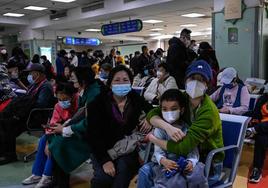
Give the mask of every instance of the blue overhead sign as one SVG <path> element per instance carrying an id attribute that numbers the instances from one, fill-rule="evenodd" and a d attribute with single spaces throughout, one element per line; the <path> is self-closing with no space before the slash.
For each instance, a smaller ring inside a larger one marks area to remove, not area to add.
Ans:
<path id="1" fill-rule="evenodd" d="M 79 38 L 71 37 L 67 37 L 65 38 L 64 38 L 63 42 L 67 45 L 74 45 L 89 46 L 97 46 L 101 44 L 101 41 L 99 39 L 95 38 Z"/>
<path id="2" fill-rule="evenodd" d="M 102 35 L 106 36 L 109 35 L 113 35 L 126 33 L 135 32 L 141 31 L 143 27 L 142 21 L 138 19 L 134 20 L 131 20 L 123 22 L 114 23 L 110 24 L 106 24 L 101 27 L 101 31 Z"/>

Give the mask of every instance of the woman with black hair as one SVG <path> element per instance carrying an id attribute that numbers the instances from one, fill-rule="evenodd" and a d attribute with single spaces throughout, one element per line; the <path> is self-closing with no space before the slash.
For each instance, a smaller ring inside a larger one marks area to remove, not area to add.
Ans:
<path id="1" fill-rule="evenodd" d="M 215 88 L 217 83 L 217 74 L 218 74 L 220 69 L 218 61 L 216 56 L 216 52 L 211 46 L 208 42 L 201 42 L 199 46 L 198 52 L 199 56 L 198 56 L 197 60 L 205 60 L 210 66 L 212 70 L 213 76 L 213 78 L 210 83 L 212 88 L 209 89 L 211 89 Z"/>
<path id="2" fill-rule="evenodd" d="M 84 107 L 95 99 L 95 97 L 99 94 L 101 89 L 101 85 L 94 79 L 95 76 L 91 68 L 87 67 L 76 67 L 71 75 L 71 80 L 74 84 L 74 87 L 78 89 L 79 94 L 78 105 L 78 111 L 69 122 L 65 122 L 63 125 L 59 124 L 56 128 L 52 127 L 54 135 L 49 138 L 49 149 L 55 162 L 55 166 L 54 175 L 56 177 L 56 181 L 59 187 L 69 187 L 69 176 L 70 172 L 77 168 L 84 162 L 89 159 L 90 155 L 90 151 L 87 142 L 83 139 L 83 135 L 84 135 L 87 129 L 87 124 L 86 120 Z"/>
<path id="3" fill-rule="evenodd" d="M 20 47 L 15 47 L 12 49 L 12 53 L 11 58 L 13 58 L 18 62 L 19 66 L 19 70 L 21 70 L 25 69 L 28 64 L 29 60 L 29 58 L 27 56 Z"/>
<path id="4" fill-rule="evenodd" d="M 107 84 L 109 88 L 107 91 L 103 91 L 88 107 L 88 132 L 88 139 L 89 145 L 92 150 L 93 157 L 92 157 L 94 173 L 94 177 L 91 181 L 91 188 L 98 188 L 105 187 L 127 188 L 131 180 L 138 171 L 139 167 L 138 154 L 136 150 L 127 154 L 121 156 L 116 159 L 112 159 L 111 155 L 107 153 L 117 142 L 132 134 L 133 131 L 137 128 L 145 132 L 149 131 L 152 127 L 145 121 L 138 121 L 143 112 L 147 113 L 152 107 L 140 96 L 131 89 L 133 78 L 131 71 L 123 65 L 119 65 L 110 72 Z"/>

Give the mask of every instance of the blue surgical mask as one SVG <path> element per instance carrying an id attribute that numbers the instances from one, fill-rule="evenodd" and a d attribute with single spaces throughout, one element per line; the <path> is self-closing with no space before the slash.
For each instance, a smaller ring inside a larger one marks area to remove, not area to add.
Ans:
<path id="1" fill-rule="evenodd" d="M 59 101 L 59 105 L 64 109 L 67 109 L 71 107 L 71 101 L 69 100 L 65 100 L 67 101 Z"/>
<path id="2" fill-rule="evenodd" d="M 234 88 L 235 85 L 232 83 L 228 84 L 224 84 L 224 87 L 230 89 Z"/>
<path id="3" fill-rule="evenodd" d="M 104 79 L 108 79 L 108 76 L 109 74 L 105 72 L 101 72 L 100 74 L 100 78 Z"/>
<path id="4" fill-rule="evenodd" d="M 113 84 L 112 87 L 112 91 L 114 94 L 115 95 L 121 97 L 123 97 L 127 95 L 131 90 L 131 84 Z"/>
<path id="5" fill-rule="evenodd" d="M 34 84 L 35 81 L 34 80 L 32 75 L 30 73 L 27 77 L 27 79 L 30 84 Z"/>
<path id="6" fill-rule="evenodd" d="M 147 70 L 148 69 L 144 70 L 144 75 L 148 76 L 149 75 L 149 71 Z"/>

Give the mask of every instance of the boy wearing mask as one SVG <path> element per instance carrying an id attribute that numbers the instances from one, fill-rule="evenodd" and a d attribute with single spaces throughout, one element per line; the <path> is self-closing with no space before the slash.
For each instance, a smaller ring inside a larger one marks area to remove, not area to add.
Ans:
<path id="1" fill-rule="evenodd" d="M 151 162 L 146 164 L 140 169 L 138 181 L 138 187 L 157 187 L 160 185 L 168 187 L 187 187 L 187 183 L 189 187 L 201 186 L 202 187 L 207 187 L 207 183 L 205 178 L 202 172 L 204 169 L 204 165 L 198 164 L 199 156 L 198 149 L 194 148 L 187 156 L 183 156 L 185 167 L 180 166 L 175 162 L 179 157 L 175 154 L 162 149 L 156 145 L 154 147 L 154 154 Z M 186 133 L 188 126 L 183 120 L 183 116 L 184 111 L 187 107 L 187 102 L 186 98 L 179 90 L 175 89 L 170 89 L 165 92 L 162 96 L 160 101 L 160 105 L 162 117 L 163 120 L 169 123 L 173 126 L 179 128 Z M 165 130 L 157 127 L 154 131 L 154 135 L 149 135 L 149 139 L 153 142 L 157 137 L 157 139 L 170 140 L 170 138 Z M 181 173 L 179 172 L 169 178 L 166 177 L 168 172 L 172 172 L 173 170 L 177 171 L 181 171 Z"/>

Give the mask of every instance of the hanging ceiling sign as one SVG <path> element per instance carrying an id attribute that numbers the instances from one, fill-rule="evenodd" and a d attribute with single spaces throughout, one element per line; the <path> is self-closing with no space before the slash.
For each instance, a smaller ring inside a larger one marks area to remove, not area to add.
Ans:
<path id="1" fill-rule="evenodd" d="M 95 38 L 81 38 L 71 37 L 67 37 L 63 39 L 63 43 L 67 45 L 73 45 L 88 46 L 98 46 L 102 43 L 101 42 L 99 39 Z"/>
<path id="2" fill-rule="evenodd" d="M 103 36 L 112 35 L 122 34 L 124 33 L 137 32 L 141 31 L 143 27 L 142 21 L 138 19 L 134 20 L 132 20 L 121 22 L 114 23 L 110 24 L 106 24 L 101 27 L 101 32 Z"/>

